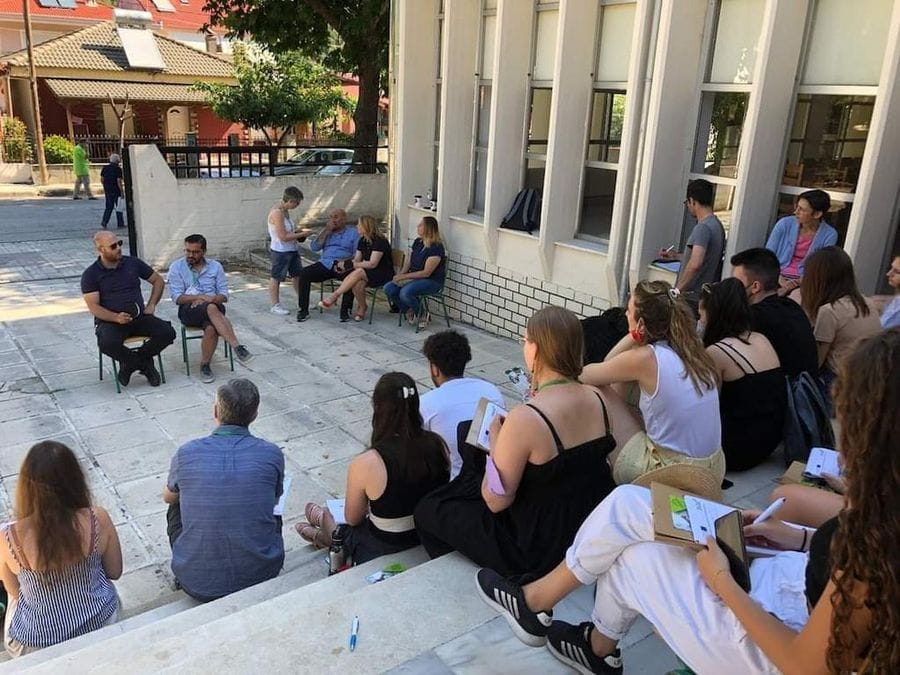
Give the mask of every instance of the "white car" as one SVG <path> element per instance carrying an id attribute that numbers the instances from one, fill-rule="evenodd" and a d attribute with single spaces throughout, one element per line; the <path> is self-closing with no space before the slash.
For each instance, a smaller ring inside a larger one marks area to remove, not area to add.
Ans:
<path id="1" fill-rule="evenodd" d="M 273 175 L 292 175 L 316 173 L 323 167 L 333 165 L 344 165 L 352 163 L 355 151 L 351 148 L 309 148 L 301 151 L 288 158 L 285 163 L 277 165 L 274 170 Z"/>

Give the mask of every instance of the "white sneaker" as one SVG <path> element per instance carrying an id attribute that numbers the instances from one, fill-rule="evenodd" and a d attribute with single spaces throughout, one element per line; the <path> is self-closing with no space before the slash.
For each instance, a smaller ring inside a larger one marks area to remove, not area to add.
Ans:
<path id="1" fill-rule="evenodd" d="M 286 315 L 290 314 L 289 310 L 288 310 L 281 305 L 281 303 L 277 303 L 270 308 L 270 312 L 277 315 Z"/>

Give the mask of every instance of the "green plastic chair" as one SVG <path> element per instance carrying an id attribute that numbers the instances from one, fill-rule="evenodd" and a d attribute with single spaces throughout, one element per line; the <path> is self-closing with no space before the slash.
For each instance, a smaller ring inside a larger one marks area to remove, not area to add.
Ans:
<path id="1" fill-rule="evenodd" d="M 183 360 L 185 364 L 186 371 L 186 375 L 190 377 L 190 364 L 187 347 L 187 341 L 192 340 L 203 339 L 203 330 L 199 328 L 188 327 L 182 324 L 181 327 L 181 339 L 183 356 Z M 230 370 L 234 372 L 234 354 L 230 344 L 223 339 L 224 351 L 224 355 L 230 362 Z"/>
<path id="2" fill-rule="evenodd" d="M 130 349 L 137 349 L 144 345 L 150 338 L 147 336 L 130 336 L 124 340 L 124 345 Z M 121 386 L 118 379 L 118 368 L 116 359 L 111 359 L 113 368 L 114 380 L 117 392 L 121 394 Z M 156 356 L 157 361 L 162 383 L 166 382 L 165 374 L 160 352 Z M 98 348 L 99 380 L 103 380 L 103 354 Z M 133 344 L 138 345 L 135 347 L 129 346 Z"/>

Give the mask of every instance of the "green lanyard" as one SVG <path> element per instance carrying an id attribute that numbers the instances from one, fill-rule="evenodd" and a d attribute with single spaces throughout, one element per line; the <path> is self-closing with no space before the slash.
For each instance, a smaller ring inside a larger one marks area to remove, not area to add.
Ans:
<path id="1" fill-rule="evenodd" d="M 539 392 L 544 389 L 553 386 L 557 385 L 574 383 L 577 381 L 569 378 L 559 378 L 546 382 L 542 384 L 537 387 L 536 392 Z"/>

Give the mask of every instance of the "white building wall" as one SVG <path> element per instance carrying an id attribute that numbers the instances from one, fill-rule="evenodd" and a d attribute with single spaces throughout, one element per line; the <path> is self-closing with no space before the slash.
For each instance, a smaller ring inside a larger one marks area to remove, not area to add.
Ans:
<path id="1" fill-rule="evenodd" d="M 609 240 L 589 240 L 577 235 L 582 189 L 601 7 L 623 0 L 561 0 L 557 3 L 528 0 L 498 0 L 484 215 L 469 213 L 479 32 L 483 6 L 481 0 L 444 0 L 440 102 L 434 94 L 439 0 L 394 0 L 399 17 L 394 109 L 399 115 L 392 189 L 399 229 L 395 244 L 405 244 L 421 216 L 436 214 L 451 257 L 448 292 L 454 317 L 505 335 L 518 335 L 531 312 L 550 301 L 585 315 L 618 303 L 633 283 L 645 277 L 674 279 L 672 274 L 650 265 L 657 249 L 685 239 L 683 197 L 697 147 L 701 91 L 746 92 L 748 97 L 732 185 L 731 222 L 726 257 L 744 248 L 763 245 L 775 216 L 798 94 L 875 96 L 875 102 L 843 246 L 853 256 L 862 290 L 874 292 L 884 260 L 896 234 L 900 188 L 900 116 L 900 0 L 864 0 L 883 16 L 890 16 L 886 39 L 882 23 L 857 29 L 886 44 L 878 82 L 803 86 L 803 73 L 822 73 L 822 68 L 809 63 L 814 16 L 833 33 L 842 27 L 827 13 L 845 10 L 833 0 L 747 0 L 746 10 L 759 34 L 746 40 L 748 54 L 727 56 L 749 64 L 743 84 L 719 83 L 721 72 L 706 80 L 720 1 L 739 5 L 743 0 L 637 0 L 628 73 L 626 106 Z M 501 221 L 522 183 L 532 65 L 535 12 L 547 8 L 559 11 L 541 229 L 532 235 L 499 228 Z M 430 186 L 435 104 L 440 106 L 439 185 Z M 411 206 L 412 197 L 432 186 L 438 193 L 436 213 Z M 831 38 L 842 59 L 854 59 L 837 32 Z M 874 58 L 868 45 L 864 60 L 870 65 Z M 832 189 L 833 200 L 845 188 Z"/>

